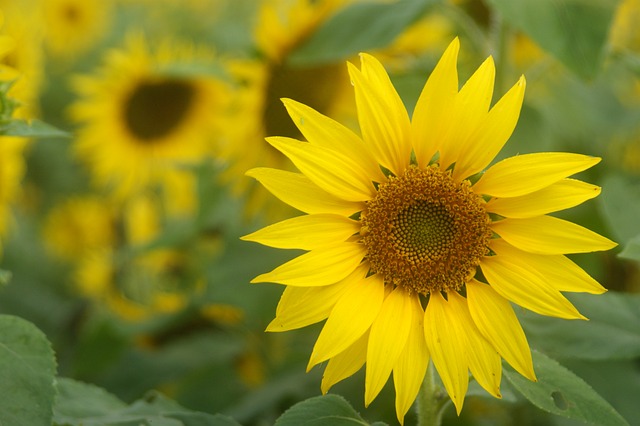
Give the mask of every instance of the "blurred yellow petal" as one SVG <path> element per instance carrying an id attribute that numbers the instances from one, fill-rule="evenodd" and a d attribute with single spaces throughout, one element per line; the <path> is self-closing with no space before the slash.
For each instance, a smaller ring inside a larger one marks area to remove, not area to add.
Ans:
<path id="1" fill-rule="evenodd" d="M 491 241 L 490 248 L 500 256 L 508 256 L 511 261 L 523 267 L 528 267 L 543 274 L 548 283 L 560 291 L 585 292 L 595 294 L 600 294 L 608 291 L 603 287 L 580 267 L 563 255 L 544 255 L 525 252 L 514 247 L 502 239 L 495 239 Z"/>
<path id="2" fill-rule="evenodd" d="M 455 292 L 447 292 L 449 304 L 466 332 L 468 347 L 466 352 L 468 356 L 469 367 L 477 382 L 488 392 L 494 397 L 501 398 L 500 390 L 501 372 L 501 359 L 495 348 L 485 339 L 475 325 L 470 314 L 466 299 Z"/>
<path id="3" fill-rule="evenodd" d="M 474 190 L 480 194 L 490 195 L 494 197 L 514 197 L 524 195 L 546 187 L 567 177 L 587 169 L 600 162 L 600 158 L 578 154 L 551 152 L 527 154 L 507 158 L 490 167 L 474 186 Z"/>
<path id="4" fill-rule="evenodd" d="M 352 283 L 335 305 L 317 340 L 308 364 L 308 369 L 319 363 L 335 356 L 350 346 L 368 330 L 378 314 L 384 300 L 384 283 L 376 274 L 366 278 Z"/>
<path id="5" fill-rule="evenodd" d="M 564 179 L 538 191 L 524 195 L 510 198 L 492 198 L 486 205 L 487 211 L 509 218 L 526 218 L 543 215 L 573 207 L 599 195 L 601 191 L 600 187 L 577 180 L 571 179 Z"/>
<path id="6" fill-rule="evenodd" d="M 510 137 L 514 130 L 518 121 L 524 96 L 526 83 L 523 76 L 515 85 L 493 106 L 468 143 L 464 146 L 454 169 L 454 176 L 458 179 L 462 179 L 482 171 L 495 157 Z"/>
<path id="7" fill-rule="evenodd" d="M 333 385 L 356 373 L 365 363 L 367 351 L 369 332 L 366 332 L 350 346 L 342 352 L 331 358 L 328 362 L 323 375 L 321 385 L 321 390 L 324 395 Z"/>
<path id="8" fill-rule="evenodd" d="M 372 324 L 367 351 L 367 362 L 365 382 L 365 406 L 369 405 L 376 397 L 386 382 L 394 366 L 405 346 L 412 322 L 412 315 L 414 311 L 411 307 L 413 299 L 417 299 L 417 295 L 410 296 L 403 288 L 396 287 L 385 299 L 378 315 Z"/>
<path id="9" fill-rule="evenodd" d="M 268 137 L 267 141 L 291 160 L 301 172 L 322 189 L 338 198 L 348 201 L 364 201 L 374 197 L 375 191 L 371 179 L 363 169 L 353 160 L 342 153 L 308 143 L 285 137 Z"/>
<path id="10" fill-rule="evenodd" d="M 453 123 L 461 123 L 450 127 L 446 137 L 441 140 L 439 166 L 444 169 L 457 162 L 461 153 L 467 144 L 476 142 L 470 137 L 475 133 L 478 126 L 486 120 L 492 98 L 495 73 L 493 58 L 489 56 L 464 85 L 456 97 L 454 107 L 452 119 Z"/>
<path id="11" fill-rule="evenodd" d="M 450 44 L 429 77 L 416 104 L 412 118 L 412 129 L 414 145 L 414 149 L 418 164 L 422 167 L 428 165 L 431 159 L 439 149 L 439 145 L 452 123 L 451 118 L 455 100 L 458 90 L 458 77 L 456 64 L 459 50 L 459 39 L 455 38 Z"/>
<path id="12" fill-rule="evenodd" d="M 481 264 L 482 272 L 495 291 L 509 300 L 523 307 L 539 314 L 568 319 L 586 319 L 557 289 L 547 282 L 545 276 L 529 267 L 525 267 L 511 262 L 512 257 L 495 255 L 485 258 Z"/>
<path id="13" fill-rule="evenodd" d="M 492 224 L 492 229 L 507 242 L 520 249 L 531 253 L 548 254 L 584 253 L 611 249 L 618 244 L 588 229 L 568 221 L 550 216 L 539 216 L 525 219 L 503 219 Z"/>
<path id="14" fill-rule="evenodd" d="M 361 168 L 366 171 L 371 180 L 381 182 L 385 179 L 377 162 L 365 147 L 363 141 L 358 136 L 345 126 L 305 105 L 290 99 L 283 99 L 284 104 L 292 119 L 302 134 L 310 143 L 340 152 L 358 163 Z"/>
<path id="15" fill-rule="evenodd" d="M 410 124 L 406 110 L 382 66 L 371 55 L 361 54 L 362 72 L 349 63 L 348 68 L 355 90 L 358 118 L 364 142 L 380 164 L 397 175 L 401 174 L 409 162 L 411 153 Z"/>
<path id="16" fill-rule="evenodd" d="M 413 310 L 412 316 L 411 327 L 405 346 L 393 369 L 393 373 L 394 385 L 396 393 L 396 413 L 399 421 L 402 425 L 405 416 L 415 400 L 425 376 L 429 360 L 429 354 L 424 335 L 424 312 L 419 297 L 413 297 L 411 301 L 410 309 Z"/>
<path id="17" fill-rule="evenodd" d="M 344 242 L 331 247 L 311 251 L 293 259 L 276 268 L 272 271 L 258 276 L 251 281 L 252 283 L 267 282 L 298 286 L 322 286 L 336 283 L 347 276 L 356 269 L 366 254 L 364 247 L 359 243 Z"/>
<path id="18" fill-rule="evenodd" d="M 347 217 L 363 209 L 363 204 L 359 203 L 345 201 L 326 192 L 316 185 L 308 178 L 302 174 L 282 170 L 266 168 L 256 168 L 246 172 L 247 175 L 256 179 L 268 190 L 275 196 L 285 203 L 299 210 L 310 214 L 323 213 L 329 213 L 342 215 Z"/>
<path id="19" fill-rule="evenodd" d="M 529 346 L 526 337 L 510 303 L 496 292 L 491 286 L 473 280 L 466 284 L 468 305 L 471 316 L 475 324 L 483 335 L 506 361 L 518 372 L 531 380 L 536 380 Z"/>
<path id="20" fill-rule="evenodd" d="M 427 346 L 433 362 L 441 378 L 446 389 L 456 408 L 457 414 L 461 411 L 468 386 L 468 357 L 467 353 L 468 343 L 462 320 L 458 316 L 454 306 L 443 298 L 439 292 L 432 292 L 425 312 L 424 329 Z"/>
<path id="21" fill-rule="evenodd" d="M 333 245 L 337 242 L 343 242 L 360 230 L 359 222 L 341 216 L 328 214 L 316 214 L 296 217 L 268 226 L 248 235 L 240 238 L 246 241 L 253 241 L 267 246 L 285 249 L 292 249 L 313 250 L 324 246 Z"/>

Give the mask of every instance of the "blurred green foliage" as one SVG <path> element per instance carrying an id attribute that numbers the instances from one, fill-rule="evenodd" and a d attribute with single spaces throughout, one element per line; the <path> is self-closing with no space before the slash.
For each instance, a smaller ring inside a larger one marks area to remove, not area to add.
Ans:
<path id="1" fill-rule="evenodd" d="M 281 292 L 280 286 L 248 284 L 253 277 L 295 256 L 240 241 L 239 237 L 269 222 L 266 208 L 247 214 L 249 201 L 221 179 L 226 165 L 206 163 L 195 168 L 197 208 L 191 217 L 165 221 L 156 237 L 145 245 L 121 244 L 113 257 L 125 263 L 156 250 L 177 249 L 188 262 L 164 273 L 179 281 L 186 296 L 180 309 L 154 311 L 134 321 L 109 308 L 102 299 L 84 296 L 74 284 L 74 264 L 56 257 L 44 241 L 43 224 L 50 210 L 72 196 L 92 194 L 107 198 L 106 190 L 92 186 L 88 169 L 71 153 L 78 126 L 68 119 L 68 107 L 76 98 L 68 76 L 98 69 L 107 50 L 121 45 L 128 30 L 189 40 L 215 49 L 222 58 L 256 59 L 264 57 L 254 37 L 260 3 L 252 0 L 172 1 L 123 1 L 114 2 L 108 29 L 89 49 L 61 58 L 44 49 L 38 71 L 42 87 L 33 101 L 36 113 L 17 115 L 10 81 L 2 85 L 0 127 L 1 135 L 35 138 L 24 151 L 26 170 L 21 182 L 22 196 L 12 201 L 12 229 L 2 239 L 0 309 L 0 424 L 13 425 L 298 425 L 396 424 L 391 383 L 367 409 L 362 404 L 363 372 L 336 386 L 330 395 L 320 397 L 320 370 L 304 371 L 319 328 L 315 326 L 283 334 L 264 334 Z M 501 401 L 496 401 L 472 383 L 465 408 L 459 418 L 450 406 L 443 417 L 446 425 L 574 425 L 576 420 L 596 425 L 631 425 L 638 420 L 637 396 L 640 391 L 640 158 L 640 45 L 634 25 L 640 6 L 637 1 L 578 0 L 489 0 L 369 2 L 365 0 L 337 9 L 294 46 L 284 62 L 295 68 L 343 63 L 362 51 L 382 52 L 411 25 L 428 16 L 439 16 L 448 23 L 444 36 L 422 52 L 401 53 L 402 66 L 392 69 L 392 78 L 410 111 L 445 44 L 456 34 L 462 38 L 461 74 L 464 78 L 490 53 L 497 60 L 497 98 L 524 72 L 529 83 L 519 126 L 499 158 L 519 153 L 542 151 L 572 151 L 603 157 L 603 162 L 583 178 L 604 188 L 599 199 L 561 215 L 620 242 L 618 252 L 577 256 L 573 259 L 611 291 L 604 295 L 569 295 L 589 322 L 570 322 L 517 311 L 532 347 L 539 383 L 532 383 L 505 367 Z M 228 82 L 230 78 L 222 64 L 201 68 L 175 63 L 175 75 L 208 75 Z M 43 9 L 45 0 L 19 0 L 26 8 Z M 5 27 L 10 31 L 13 7 L 5 10 Z M 406 424 L 415 424 L 414 414 L 408 414 Z"/>

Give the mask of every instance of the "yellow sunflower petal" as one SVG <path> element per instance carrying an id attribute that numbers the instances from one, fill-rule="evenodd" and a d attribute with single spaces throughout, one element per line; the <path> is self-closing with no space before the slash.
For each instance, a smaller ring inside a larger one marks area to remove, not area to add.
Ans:
<path id="1" fill-rule="evenodd" d="M 546 187 L 569 176 L 587 169 L 600 162 L 600 158 L 578 154 L 550 152 L 521 155 L 510 157 L 499 162 L 489 168 L 474 186 L 474 190 L 478 193 L 499 197 L 514 197 L 524 195 Z"/>
<path id="2" fill-rule="evenodd" d="M 351 345 L 369 329 L 381 309 L 384 298 L 384 283 L 376 274 L 356 282 L 352 283 L 335 305 L 316 342 L 308 364 L 308 369 L 319 363 L 335 356 Z"/>
<path id="3" fill-rule="evenodd" d="M 592 231 L 571 222 L 550 216 L 539 216 L 534 218 L 516 219 L 505 219 L 492 223 L 492 230 L 509 243 L 522 250 L 533 253 L 550 254 L 584 253 L 611 249 L 618 244 Z"/>
<path id="4" fill-rule="evenodd" d="M 367 351 L 367 362 L 365 382 L 365 406 L 369 405 L 378 394 L 386 382 L 394 366 L 405 346 L 412 322 L 413 309 L 411 309 L 412 301 L 417 295 L 411 296 L 401 288 L 397 287 L 386 298 L 378 315 L 372 324 Z"/>
<path id="5" fill-rule="evenodd" d="M 475 325 L 469 311 L 467 300 L 456 292 L 448 292 L 448 303 L 466 333 L 467 349 L 466 351 L 470 369 L 477 382 L 494 397 L 501 398 L 500 390 L 501 372 L 501 359 L 495 348 L 491 346 L 487 340 L 483 337 Z"/>
<path id="6" fill-rule="evenodd" d="M 251 283 L 268 282 L 298 286 L 321 286 L 333 284 L 343 279 L 355 270 L 367 253 L 361 244 L 349 242 L 337 244 L 333 247 L 314 250 L 297 257 L 267 273 L 260 275 L 252 280 Z"/>
<path id="7" fill-rule="evenodd" d="M 502 296 L 519 305 L 534 312 L 544 315 L 568 319 L 586 319 L 558 290 L 548 283 L 544 276 L 531 268 L 509 262 L 509 257 L 497 255 L 484 258 L 481 264 L 482 271 L 494 290 Z"/>
<path id="8" fill-rule="evenodd" d="M 471 137 L 478 127 L 486 118 L 492 98 L 495 74 L 495 66 L 492 57 L 488 57 L 464 85 L 456 97 L 452 120 L 455 123 L 464 123 L 464 125 L 455 125 L 450 127 L 446 137 L 442 139 L 440 146 L 440 167 L 446 169 L 453 163 L 457 162 L 461 152 L 467 144 L 475 142 Z"/>
<path id="9" fill-rule="evenodd" d="M 422 167 L 426 166 L 437 151 L 442 140 L 451 125 L 451 118 L 455 100 L 458 90 L 458 77 L 456 63 L 459 50 L 459 39 L 455 38 L 450 44 L 429 77 L 416 104 L 412 118 L 412 129 L 414 144 L 414 149 L 418 164 Z"/>
<path id="10" fill-rule="evenodd" d="M 273 332 L 281 332 L 299 328 L 322 321 L 328 317 L 336 302 L 354 280 L 361 280 L 366 275 L 367 269 L 359 266 L 355 271 L 346 278 L 338 283 L 326 286 L 316 287 L 299 287 L 287 286 L 284 291 L 278 304 L 276 311 L 276 318 L 267 326 L 266 331 Z"/>
<path id="11" fill-rule="evenodd" d="M 378 163 L 398 175 L 404 171 L 411 156 L 410 122 L 405 108 L 382 66 L 370 55 L 362 54 L 362 71 L 358 70 L 354 65 L 348 64 L 349 73 L 354 85 L 357 108 L 358 119 L 363 137 L 368 149 L 372 152 Z"/>
<path id="12" fill-rule="evenodd" d="M 337 242 L 343 242 L 359 231 L 360 227 L 359 223 L 343 216 L 328 214 L 317 214 L 313 215 L 306 215 L 288 219 L 261 229 L 240 239 L 247 241 L 253 241 L 267 246 L 285 249 L 292 249 L 313 250 L 324 246 L 333 245 Z"/>
<path id="13" fill-rule="evenodd" d="M 301 142 L 294 139 L 282 137 L 268 137 L 267 141 L 291 160 L 299 170 L 313 182 L 327 192 L 341 199 L 349 201 L 364 201 L 372 198 L 376 193 L 369 176 L 359 166 L 355 161 L 340 153 L 305 142 Z"/>
<path id="14" fill-rule="evenodd" d="M 404 417 L 412 405 L 419 391 L 425 375 L 429 360 L 429 354 L 424 335 L 424 311 L 418 297 L 413 297 L 411 303 L 411 309 L 413 310 L 411 327 L 407 341 L 405 346 L 393 369 L 394 386 L 396 393 L 396 398 L 395 403 L 397 416 L 400 423 L 403 423 Z"/>
<path id="15" fill-rule="evenodd" d="M 284 104 L 290 116 L 302 134 L 310 143 L 340 152 L 357 162 L 373 181 L 382 182 L 385 178 L 378 164 L 366 149 L 362 140 L 348 128 L 328 117 L 305 105 L 290 99 L 283 99 Z"/>
<path id="16" fill-rule="evenodd" d="M 518 372 L 531 380 L 536 381 L 529 345 L 523 330 L 509 302 L 488 285 L 473 280 L 466 284 L 468 307 L 474 322 L 483 335 L 506 361 Z"/>
<path id="17" fill-rule="evenodd" d="M 543 274 L 548 282 L 555 288 L 560 291 L 583 292 L 595 294 L 600 294 L 608 291 L 589 275 L 581 268 L 564 255 L 544 255 L 525 252 L 514 247 L 502 239 L 495 239 L 491 241 L 490 248 L 499 255 L 508 257 L 511 262 L 517 263 L 523 267 L 528 267 Z"/>
<path id="18" fill-rule="evenodd" d="M 526 218 L 543 215 L 573 207 L 597 196 L 600 194 L 600 187 L 577 180 L 567 178 L 532 193 L 516 197 L 508 198 L 493 198 L 487 203 L 486 207 L 488 212 L 496 213 L 502 216 L 512 218 Z"/>
<path id="19" fill-rule="evenodd" d="M 468 386 L 468 357 L 467 352 L 468 344 L 463 322 L 462 322 L 456 309 L 456 305 L 451 306 L 438 292 L 432 292 L 425 312 L 424 329 L 427 346 L 433 362 L 441 378 L 446 389 L 456 408 L 457 414 L 461 411 Z"/>
<path id="20" fill-rule="evenodd" d="M 357 212 L 362 210 L 363 206 L 359 203 L 345 201 L 326 192 L 312 182 L 304 174 L 290 172 L 282 170 L 266 168 L 255 168 L 245 173 L 260 182 L 266 189 L 283 202 L 303 212 L 311 214 L 322 213 L 329 213 L 342 215 L 347 217 Z"/>
<path id="21" fill-rule="evenodd" d="M 484 170 L 502 148 L 513 132 L 518 121 L 525 92 L 526 82 L 523 76 L 491 109 L 463 149 L 459 157 L 453 174 L 455 179 L 463 179 Z"/>
<path id="22" fill-rule="evenodd" d="M 349 377 L 359 371 L 365 363 L 367 351 L 369 332 L 365 332 L 361 337 L 356 340 L 353 344 L 343 351 L 329 360 L 323 374 L 321 385 L 321 391 L 325 395 L 333 385 Z"/>

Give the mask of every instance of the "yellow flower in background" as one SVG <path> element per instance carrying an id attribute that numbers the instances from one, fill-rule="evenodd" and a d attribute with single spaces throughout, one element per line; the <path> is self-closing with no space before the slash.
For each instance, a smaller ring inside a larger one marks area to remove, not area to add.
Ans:
<path id="1" fill-rule="evenodd" d="M 613 50 L 618 52 L 628 50 L 636 53 L 640 52 L 640 34 L 637 29 L 637 23 L 640 18 L 640 0 L 623 0 L 618 5 L 611 28 L 609 36 L 609 41 Z"/>
<path id="2" fill-rule="evenodd" d="M 4 15 L 4 24 L 2 28 L 2 33 L 13 40 L 14 48 L 6 52 L 0 60 L 0 81 L 15 81 L 9 92 L 10 97 L 20 102 L 13 115 L 17 118 L 29 119 L 37 117 L 39 112 L 39 99 L 43 78 L 43 65 L 41 20 L 39 14 L 34 12 L 34 6 L 32 2 L 26 1 L 0 0 L 0 8 Z"/>
<path id="3" fill-rule="evenodd" d="M 0 255 L 2 252 L 2 241 L 9 231 L 11 226 L 12 220 L 11 206 L 15 203 L 19 196 L 21 191 L 21 182 L 25 172 L 25 164 L 23 156 L 24 141 L 19 138 L 5 137 L 0 137 Z"/>
<path id="4" fill-rule="evenodd" d="M 306 0 L 279 1 L 267 0 L 260 5 L 255 33 L 256 45 L 263 57 L 257 60 L 235 61 L 229 64 L 229 73 L 239 82 L 231 94 L 233 106 L 226 120 L 230 123 L 243 122 L 240 126 L 231 124 L 225 127 L 224 155 L 229 161 L 230 166 L 224 176 L 224 180 L 233 184 L 237 193 L 249 193 L 248 210 L 254 214 L 267 208 L 269 213 L 281 216 L 281 212 L 273 212 L 282 207 L 270 205 L 268 195 L 263 189 L 241 177 L 247 169 L 260 165 L 282 168 L 290 167 L 285 157 L 265 143 L 264 136 L 271 134 L 299 137 L 300 133 L 290 120 L 280 101 L 281 97 L 292 97 L 300 100 L 324 113 L 339 116 L 353 110 L 348 77 L 342 64 L 327 64 L 319 66 L 293 66 L 288 61 L 288 55 L 305 42 L 318 26 L 350 1 L 322 0 L 318 1 Z"/>
<path id="5" fill-rule="evenodd" d="M 65 259 L 74 260 L 82 256 L 88 251 L 112 247 L 116 241 L 115 220 L 114 211 L 105 199 L 94 196 L 77 197 L 66 200 L 52 209 L 45 219 L 43 232 L 45 240 L 54 252 Z"/>
<path id="6" fill-rule="evenodd" d="M 42 9 L 45 31 L 45 43 L 52 55 L 65 58 L 72 57 L 87 50 L 101 39 L 108 29 L 111 18 L 111 3 L 98 0 L 40 0 Z"/>
<path id="7" fill-rule="evenodd" d="M 429 13 L 408 27 L 389 45 L 373 53 L 376 57 L 387 69 L 403 71 L 410 67 L 412 63 L 425 54 L 436 50 L 440 51 L 453 36 L 453 26 L 451 21 L 441 14 L 435 13 Z"/>
<path id="8" fill-rule="evenodd" d="M 181 169 L 186 173 L 190 173 L 185 167 L 199 164 L 210 159 L 214 152 L 213 142 L 220 119 L 218 111 L 225 85 L 212 76 L 185 70 L 191 65 L 210 70 L 214 62 L 214 55 L 206 50 L 189 45 L 166 42 L 160 43 L 152 53 L 146 41 L 139 34 L 128 37 L 125 49 L 109 51 L 103 68 L 95 75 L 78 77 L 73 81 L 80 98 L 72 107 L 71 113 L 74 119 L 81 124 L 75 146 L 78 156 L 88 164 L 97 183 L 112 188 L 118 196 L 126 197 L 150 186 L 161 184 L 167 173 Z"/>
<path id="9" fill-rule="evenodd" d="M 279 199 L 305 213 L 247 235 L 243 239 L 282 249 L 302 249 L 308 252 L 252 280 L 287 285 L 268 331 L 292 330 L 327 319 L 310 357 L 309 368 L 328 360 L 322 382 L 322 391 L 358 371 L 366 361 L 365 406 L 373 402 L 393 371 L 397 415 L 400 423 L 416 397 L 431 359 L 459 413 L 462 408 L 470 373 L 493 396 L 500 397 L 501 357 L 526 378 L 536 380 L 528 343 L 509 301 L 539 314 L 571 319 L 584 319 L 561 291 L 600 293 L 607 291 L 564 254 L 608 250 L 616 243 L 576 224 L 547 215 L 579 204 L 598 195 L 600 188 L 568 177 L 599 163 L 599 158 L 567 153 L 538 153 L 515 156 L 496 163 L 483 172 L 506 143 L 518 121 L 525 89 L 524 76 L 491 108 L 495 69 L 490 56 L 459 90 L 457 70 L 459 43 L 457 38 L 448 47 L 424 86 L 411 119 L 382 65 L 373 56 L 361 54 L 362 67 L 348 66 L 354 87 L 361 137 L 337 122 L 300 103 L 287 99 L 283 101 L 292 119 L 308 143 L 284 137 L 269 137 L 268 142 L 291 160 L 301 173 L 259 167 L 248 172 Z"/>

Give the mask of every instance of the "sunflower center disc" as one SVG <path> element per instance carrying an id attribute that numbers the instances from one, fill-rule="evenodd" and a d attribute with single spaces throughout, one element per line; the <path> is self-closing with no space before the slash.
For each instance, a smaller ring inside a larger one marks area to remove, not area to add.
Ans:
<path id="1" fill-rule="evenodd" d="M 195 93 L 194 87 L 188 82 L 174 79 L 154 82 L 142 82 L 135 88 L 126 102 L 124 112 L 124 117 L 127 127 L 132 134 L 143 143 L 148 143 L 168 135 L 177 128 L 188 114 L 192 104 Z"/>
<path id="2" fill-rule="evenodd" d="M 373 272 L 381 274 L 386 282 L 425 295 L 433 291 L 457 291 L 473 277 L 482 257 L 488 253 L 488 244 L 492 234 L 482 198 L 473 192 L 468 181 L 455 182 L 449 172 L 444 172 L 435 166 L 422 169 L 412 166 L 403 175 L 390 178 L 387 182 L 380 184 L 376 197 L 369 201 L 362 215 L 362 241 L 367 249 L 367 256 Z"/>

